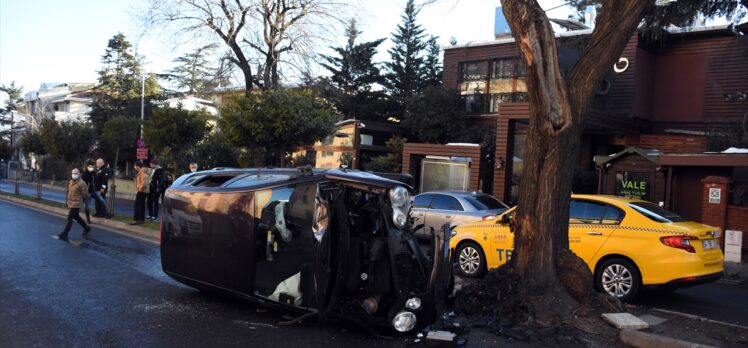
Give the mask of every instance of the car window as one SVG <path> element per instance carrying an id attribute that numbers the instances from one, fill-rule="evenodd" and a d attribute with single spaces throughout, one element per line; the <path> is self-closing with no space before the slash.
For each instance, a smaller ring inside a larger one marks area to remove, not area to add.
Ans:
<path id="1" fill-rule="evenodd" d="M 284 181 L 289 180 L 292 176 L 285 174 L 257 173 L 259 174 L 251 174 L 240 178 L 236 180 L 226 184 L 224 187 L 230 188 L 255 186 L 273 182 Z"/>
<path id="2" fill-rule="evenodd" d="M 193 187 L 216 187 L 220 186 L 227 181 L 234 178 L 237 175 L 214 175 L 206 176 L 194 182 Z"/>
<path id="3" fill-rule="evenodd" d="M 646 217 L 656 222 L 666 223 L 677 222 L 689 221 L 675 213 L 666 210 L 653 203 L 649 202 L 634 202 L 629 204 L 630 207 L 636 210 Z"/>
<path id="4" fill-rule="evenodd" d="M 606 205 L 606 206 L 602 221 L 602 224 L 611 225 L 616 225 L 621 223 L 625 214 L 622 210 L 618 208 L 611 205 Z"/>
<path id="5" fill-rule="evenodd" d="M 489 195 L 484 194 L 480 194 L 475 196 L 467 196 L 463 197 L 466 201 L 472 205 L 476 210 L 487 210 L 504 209 L 509 208 L 501 202 L 495 198 Z"/>
<path id="6" fill-rule="evenodd" d="M 422 194 L 415 197 L 413 203 L 413 207 L 416 208 L 428 209 L 431 202 L 434 196 L 433 194 Z"/>
<path id="7" fill-rule="evenodd" d="M 577 200 L 572 200 L 569 213 L 570 217 L 569 224 L 600 224 L 603 216 L 606 205 L 604 204 L 594 202 Z"/>
<path id="8" fill-rule="evenodd" d="M 450 196 L 444 195 L 436 195 L 429 206 L 433 209 L 443 210 L 462 211 L 463 209 L 459 202 L 456 198 Z"/>

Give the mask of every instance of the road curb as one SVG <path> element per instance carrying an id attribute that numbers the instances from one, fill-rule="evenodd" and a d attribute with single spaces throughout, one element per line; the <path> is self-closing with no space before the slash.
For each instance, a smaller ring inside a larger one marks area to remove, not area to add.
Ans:
<path id="1" fill-rule="evenodd" d="M 700 316 L 681 312 L 663 309 L 657 308 L 652 308 L 653 311 L 675 315 L 681 316 L 687 318 L 698 321 L 711 323 L 721 325 L 732 327 L 740 329 L 748 330 L 748 326 L 746 326 L 720 321 L 715 320 Z"/>
<path id="2" fill-rule="evenodd" d="M 711 348 L 712 346 L 695 343 L 676 339 L 668 337 L 639 331 L 630 329 L 624 329 L 619 332 L 619 337 L 622 342 L 632 347 L 645 348 Z"/>
<path id="3" fill-rule="evenodd" d="M 91 220 L 93 226 L 103 226 L 123 232 L 145 238 L 156 243 L 160 241 L 160 232 L 152 229 L 129 225 L 130 224 L 112 220 L 92 217 Z M 0 195 L 0 200 L 8 201 L 56 215 L 66 217 L 68 213 L 68 209 L 53 207 L 43 203 L 28 200 L 4 195 Z"/>

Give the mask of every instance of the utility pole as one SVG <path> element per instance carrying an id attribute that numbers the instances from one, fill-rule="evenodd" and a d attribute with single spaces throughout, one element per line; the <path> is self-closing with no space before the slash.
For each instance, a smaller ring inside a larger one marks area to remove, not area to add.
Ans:
<path id="1" fill-rule="evenodd" d="M 141 140 L 143 137 L 144 117 L 144 106 L 145 86 L 145 73 L 142 73 L 141 78 L 141 118 L 140 135 Z"/>

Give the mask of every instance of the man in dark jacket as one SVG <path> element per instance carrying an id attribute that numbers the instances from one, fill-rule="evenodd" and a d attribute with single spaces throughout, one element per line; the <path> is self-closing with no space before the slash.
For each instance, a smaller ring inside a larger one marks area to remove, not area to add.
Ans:
<path id="1" fill-rule="evenodd" d="M 85 164 L 84 171 L 81 176 L 81 179 L 86 183 L 88 190 L 88 195 L 84 202 L 85 214 L 87 223 L 91 225 L 89 205 L 91 199 L 95 200 L 94 196 L 95 188 L 94 179 L 95 173 L 94 160 L 87 160 Z"/>
<path id="2" fill-rule="evenodd" d="M 161 192 L 164 188 L 166 179 L 164 177 L 164 171 L 162 167 L 158 165 L 158 162 L 155 158 L 150 161 L 151 174 L 149 192 L 147 198 L 148 217 L 145 219 L 152 220 L 157 220 L 159 212 L 159 200 L 162 196 Z"/>
<path id="3" fill-rule="evenodd" d="M 106 201 L 106 196 L 108 189 L 109 171 L 106 167 L 103 159 L 99 158 L 96 162 L 96 169 L 94 173 L 94 179 L 93 183 L 95 187 L 92 191 L 93 197 L 96 203 L 96 213 L 95 217 L 109 217 Z"/>

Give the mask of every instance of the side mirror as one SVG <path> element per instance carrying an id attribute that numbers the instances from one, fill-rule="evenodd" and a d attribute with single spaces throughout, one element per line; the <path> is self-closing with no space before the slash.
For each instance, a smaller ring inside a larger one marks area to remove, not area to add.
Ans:
<path id="1" fill-rule="evenodd" d="M 501 219 L 499 219 L 499 222 L 503 224 L 509 224 L 512 218 L 510 214 L 506 214 L 501 216 Z"/>

